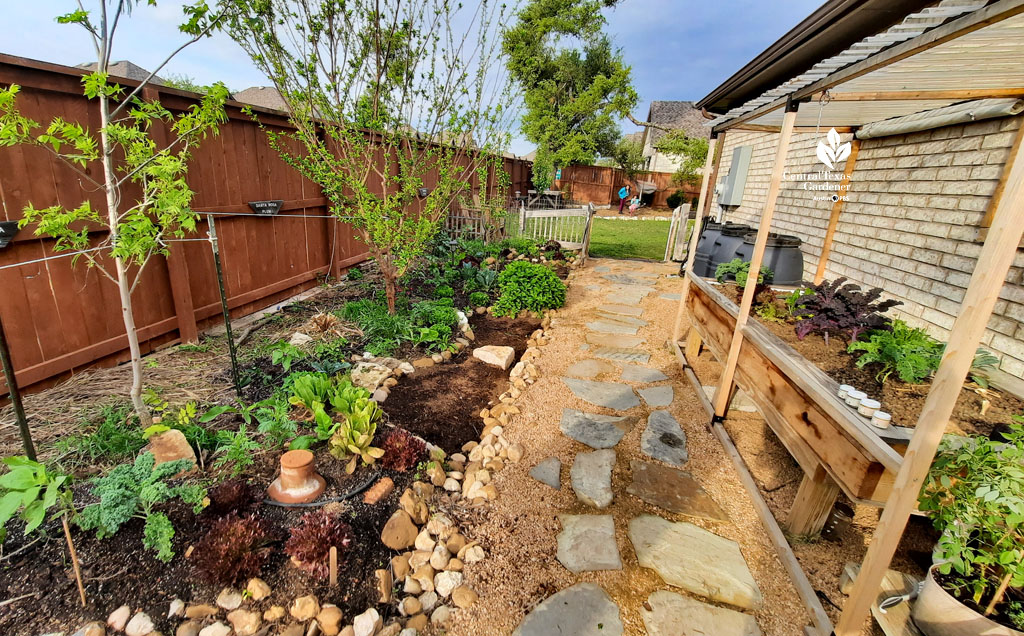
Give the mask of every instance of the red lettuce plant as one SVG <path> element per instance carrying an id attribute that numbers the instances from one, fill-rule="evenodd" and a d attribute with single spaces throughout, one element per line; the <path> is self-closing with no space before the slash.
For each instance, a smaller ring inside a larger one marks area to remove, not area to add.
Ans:
<path id="1" fill-rule="evenodd" d="M 329 553 L 332 546 L 337 548 L 339 563 L 355 538 L 349 525 L 343 522 L 338 516 L 322 509 L 303 515 L 299 523 L 291 529 L 291 534 L 285 545 L 285 551 L 292 559 L 294 564 L 318 578 L 327 578 L 329 571 Z"/>
<path id="2" fill-rule="evenodd" d="M 239 477 L 225 481 L 207 491 L 210 502 L 204 512 L 212 516 L 221 517 L 234 513 L 243 515 L 253 510 L 258 504 L 261 498 L 260 490 Z"/>
<path id="3" fill-rule="evenodd" d="M 232 514 L 215 521 L 209 530 L 196 545 L 192 559 L 195 567 L 202 576 L 210 582 L 222 584 L 231 584 L 257 575 L 271 554 L 270 544 L 276 539 L 265 521 L 253 515 L 241 517 L 236 514 Z"/>
<path id="4" fill-rule="evenodd" d="M 827 345 L 830 334 L 844 334 L 852 341 L 856 341 L 861 334 L 870 329 L 887 329 L 889 320 L 881 315 L 890 308 L 903 303 L 896 300 L 878 301 L 883 291 L 877 287 L 864 292 L 859 285 L 848 283 L 846 277 L 840 277 L 831 282 L 825 281 L 818 285 L 810 285 L 815 293 L 802 296 L 795 301 L 801 315 L 795 326 L 796 336 L 801 339 L 812 333 L 822 333 Z"/>
<path id="5" fill-rule="evenodd" d="M 396 429 L 387 437 L 382 445 L 384 452 L 381 462 L 383 467 L 401 472 L 405 472 L 415 467 L 426 452 L 426 446 L 424 442 L 403 429 Z"/>

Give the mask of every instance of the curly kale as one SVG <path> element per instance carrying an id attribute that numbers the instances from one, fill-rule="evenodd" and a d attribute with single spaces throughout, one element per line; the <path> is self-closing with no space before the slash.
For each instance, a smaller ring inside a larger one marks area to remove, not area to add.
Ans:
<path id="1" fill-rule="evenodd" d="M 148 549 L 156 550 L 158 559 L 166 562 L 175 556 L 170 542 L 174 535 L 173 525 L 165 514 L 154 510 L 156 506 L 176 498 L 193 505 L 196 513 L 202 510 L 206 490 L 197 485 L 182 484 L 174 485 L 167 483 L 176 475 L 193 467 L 193 463 L 183 459 L 156 465 L 154 456 L 147 452 L 139 455 L 134 463 L 119 465 L 106 475 L 94 479 L 92 493 L 101 500 L 86 507 L 76 519 L 76 523 L 84 530 L 95 530 L 98 539 L 102 539 L 115 535 L 123 525 L 133 518 L 145 519 L 143 544 Z"/>

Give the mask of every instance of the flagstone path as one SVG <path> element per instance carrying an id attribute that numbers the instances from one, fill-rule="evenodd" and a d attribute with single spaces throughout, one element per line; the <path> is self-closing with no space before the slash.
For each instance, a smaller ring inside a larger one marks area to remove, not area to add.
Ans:
<path id="1" fill-rule="evenodd" d="M 598 513 L 626 494 L 613 489 L 612 473 L 616 465 L 616 446 L 641 418 L 643 422 L 640 449 L 652 462 L 631 460 L 632 481 L 625 491 L 667 512 L 722 522 L 728 517 L 696 480 L 681 470 L 688 461 L 686 434 L 667 409 L 677 397 L 666 373 L 646 365 L 652 345 L 635 336 L 640 328 L 649 324 L 639 303 L 654 290 L 652 284 L 660 275 L 657 270 L 633 266 L 625 274 L 605 265 L 594 267 L 603 282 L 586 290 L 606 296 L 586 320 L 587 342 L 599 347 L 584 346 L 581 359 L 565 369 L 561 380 L 574 395 L 589 404 L 611 410 L 615 415 L 564 408 L 559 428 L 563 434 L 595 450 L 578 450 L 570 467 L 570 483 L 579 502 L 593 511 L 587 514 L 559 515 L 561 530 L 557 537 L 557 560 L 573 573 L 623 568 L 615 536 L 616 523 L 625 525 L 640 566 L 655 570 L 669 586 L 742 610 L 755 610 L 761 607 L 762 595 L 736 543 L 689 523 L 670 521 L 660 516 L 644 515 L 629 519 Z M 597 585 L 580 584 L 553 595 L 525 617 L 515 633 L 524 636 L 622 633 L 610 600 Z M 703 633 L 700 626 L 715 626 L 714 633 L 721 636 L 743 636 L 760 633 L 753 617 L 665 591 L 657 591 L 644 608 L 643 619 L 648 634 Z M 553 487 L 556 457 L 540 460 L 530 476 Z M 646 418 L 626 413 L 638 408 L 646 410 Z"/>
<path id="2" fill-rule="evenodd" d="M 526 636 L 581 636 L 613 634 L 668 636 L 801 636 L 808 619 L 723 448 L 707 429 L 707 416 L 665 344 L 673 325 L 679 284 L 677 265 L 600 259 L 573 273 L 567 305 L 551 319 L 551 340 L 535 361 L 541 377 L 515 402 L 521 411 L 504 430 L 524 451 L 523 461 L 492 476 L 500 494 L 467 536 L 482 543 L 490 556 L 469 574 L 480 601 L 448 626 L 451 636 L 486 634 Z"/>

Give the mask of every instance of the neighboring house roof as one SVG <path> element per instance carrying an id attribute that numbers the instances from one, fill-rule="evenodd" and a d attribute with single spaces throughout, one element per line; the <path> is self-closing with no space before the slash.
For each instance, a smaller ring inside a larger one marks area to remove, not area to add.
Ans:
<path id="1" fill-rule="evenodd" d="M 289 110 L 284 99 L 276 88 L 271 86 L 254 86 L 232 94 L 233 99 L 239 102 L 252 105 L 286 112 Z"/>
<path id="2" fill-rule="evenodd" d="M 711 129 L 707 126 L 708 120 L 694 106 L 694 102 L 688 101 L 652 101 L 649 111 L 647 121 L 671 130 L 683 129 L 689 137 L 709 138 Z M 655 128 L 645 128 L 643 135 L 644 144 L 647 145 L 649 134 L 652 147 L 666 132 Z"/>
<path id="3" fill-rule="evenodd" d="M 127 60 L 112 62 L 108 65 L 108 74 L 111 76 L 124 78 L 141 82 L 149 78 L 150 72 L 143 68 Z M 76 68 L 88 70 L 95 70 L 97 66 L 97 62 L 77 64 Z M 164 80 L 158 76 L 154 76 L 150 83 L 158 85 L 164 85 Z"/>
<path id="4" fill-rule="evenodd" d="M 642 143 L 643 141 L 644 131 L 637 131 L 639 132 L 630 133 L 623 136 L 623 139 L 626 141 Z"/>
<path id="5" fill-rule="evenodd" d="M 537 154 L 537 150 L 535 149 L 522 156 L 523 159 L 530 161 L 535 161 L 536 159 Z"/>

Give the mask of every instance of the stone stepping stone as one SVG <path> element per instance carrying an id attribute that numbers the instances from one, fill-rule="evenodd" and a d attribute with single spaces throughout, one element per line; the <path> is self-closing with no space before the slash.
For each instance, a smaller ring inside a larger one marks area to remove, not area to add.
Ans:
<path id="1" fill-rule="evenodd" d="M 653 458 L 678 467 L 683 466 L 688 460 L 688 455 L 686 447 L 686 436 L 673 416 L 665 410 L 652 411 L 648 417 L 647 424 L 641 436 L 641 449 L 643 453 Z"/>
<path id="2" fill-rule="evenodd" d="M 648 636 L 705 636 L 713 634 L 717 636 L 763 636 L 754 617 L 737 611 L 705 604 L 693 599 L 665 590 L 659 590 L 652 593 L 640 610 L 641 615 Z"/>
<path id="3" fill-rule="evenodd" d="M 557 559 L 567 569 L 576 573 L 588 571 L 611 570 L 622 570 L 622 564 L 617 545 L 615 541 L 614 522 L 612 515 L 558 515 L 563 528 L 557 538 Z"/>
<path id="4" fill-rule="evenodd" d="M 650 357 L 649 353 L 640 349 L 630 348 L 602 347 L 593 351 L 593 355 L 596 357 L 615 361 L 645 364 L 649 361 Z"/>
<path id="5" fill-rule="evenodd" d="M 570 473 L 572 487 L 578 499 L 583 503 L 596 508 L 605 508 L 612 503 L 613 496 L 611 482 L 611 478 L 616 456 L 614 450 L 607 449 L 584 452 L 576 454 Z"/>
<path id="6" fill-rule="evenodd" d="M 627 305 L 612 303 L 607 303 L 597 307 L 598 311 L 611 314 L 616 314 L 626 316 L 640 316 L 642 313 L 642 309 L 634 305 Z"/>
<path id="7" fill-rule="evenodd" d="M 674 398 L 674 391 L 672 385 L 657 386 L 639 389 L 637 391 L 648 405 L 653 408 L 669 406 Z"/>
<path id="8" fill-rule="evenodd" d="M 649 285 L 649 281 L 627 274 L 615 273 L 611 273 L 609 274 L 604 274 L 602 278 L 617 284 L 624 285 L 642 285 L 644 286 Z"/>
<path id="9" fill-rule="evenodd" d="M 628 416 L 613 416 L 587 413 L 573 409 L 564 408 L 560 424 L 560 429 L 565 435 L 594 449 L 602 449 L 614 447 L 632 427 L 636 422 L 636 418 Z"/>
<path id="10" fill-rule="evenodd" d="M 556 490 L 560 490 L 560 479 L 561 461 L 556 457 L 548 457 L 541 461 L 528 472 L 529 476 L 538 481 Z"/>
<path id="11" fill-rule="evenodd" d="M 553 595 L 535 607 L 515 630 L 512 636 L 550 636 L 554 635 L 577 636 L 620 636 L 623 632 L 623 624 L 619 616 L 619 609 L 603 589 L 593 583 L 579 583 Z"/>
<path id="12" fill-rule="evenodd" d="M 562 377 L 562 380 L 577 397 L 596 405 L 620 411 L 624 411 L 640 405 L 640 401 L 629 386 L 624 384 L 592 381 Z"/>
<path id="13" fill-rule="evenodd" d="M 660 294 L 659 297 L 660 299 L 672 301 L 677 301 L 681 300 L 681 295 L 677 293 L 666 293 L 664 294 Z"/>
<path id="14" fill-rule="evenodd" d="M 601 334 L 589 332 L 585 335 L 587 343 L 597 345 L 604 347 L 619 348 L 634 348 L 644 343 L 644 339 L 637 336 L 632 336 L 605 334 Z"/>
<path id="15" fill-rule="evenodd" d="M 588 359 L 575 363 L 566 370 L 567 375 L 583 378 L 594 378 L 603 374 L 613 374 L 619 371 L 618 367 L 603 360 Z"/>
<path id="16" fill-rule="evenodd" d="M 613 321 L 613 322 L 640 327 L 645 326 L 649 323 L 644 320 L 630 316 L 624 316 L 602 312 L 599 311 L 596 317 L 601 320 Z"/>
<path id="17" fill-rule="evenodd" d="M 594 291 L 599 291 L 603 288 L 599 285 L 593 284 L 589 285 L 587 285 L 583 288 L 587 291 L 596 292 Z"/>
<path id="18" fill-rule="evenodd" d="M 641 566 L 655 570 L 666 583 L 714 601 L 756 611 L 763 606 L 762 594 L 753 578 L 736 542 L 726 539 L 686 522 L 674 523 L 653 515 L 642 515 L 629 522 L 628 534 Z"/>
<path id="19" fill-rule="evenodd" d="M 627 492 L 646 502 L 674 513 L 716 521 L 728 521 L 728 516 L 692 476 L 686 472 L 637 460 L 631 460 L 632 481 L 627 488 Z"/>
<path id="20" fill-rule="evenodd" d="M 594 271 L 598 273 L 607 273 L 611 272 L 611 268 L 608 266 L 601 265 L 594 268 Z"/>
<path id="21" fill-rule="evenodd" d="M 605 320 L 599 320 L 586 323 L 586 327 L 593 331 L 609 334 L 636 335 L 638 327 L 627 325 L 622 323 Z"/>
<path id="22" fill-rule="evenodd" d="M 653 368 L 634 365 L 624 365 L 622 368 L 621 380 L 642 383 L 649 383 L 667 380 L 669 377 L 659 370 Z"/>
<path id="23" fill-rule="evenodd" d="M 608 302 L 624 304 L 630 304 L 616 299 L 619 294 L 638 296 L 642 298 L 656 291 L 654 287 L 650 285 L 649 281 L 639 281 L 631 285 L 615 284 L 606 287 L 612 295 L 608 298 Z"/>

